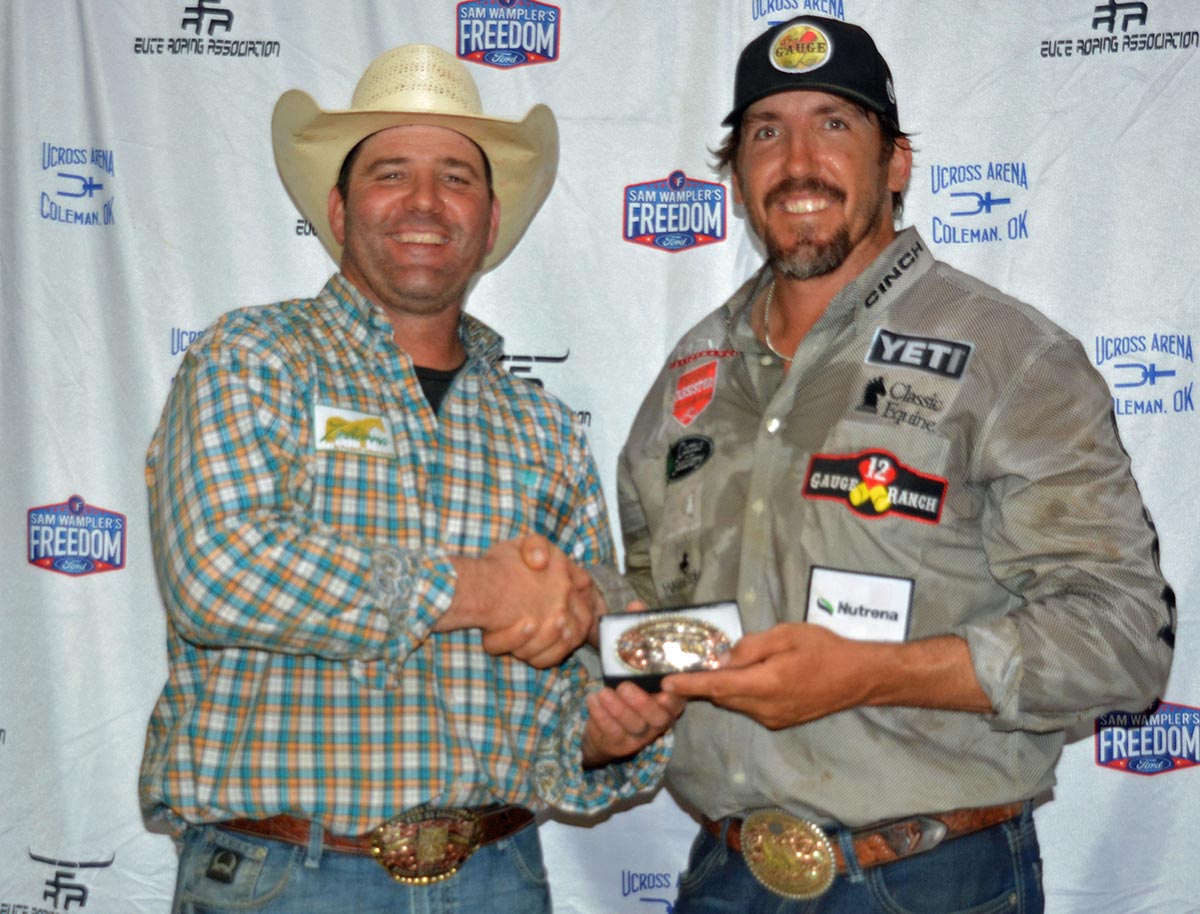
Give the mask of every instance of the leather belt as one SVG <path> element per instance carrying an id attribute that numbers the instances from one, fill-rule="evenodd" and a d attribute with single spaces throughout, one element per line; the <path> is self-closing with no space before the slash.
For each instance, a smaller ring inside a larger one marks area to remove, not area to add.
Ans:
<path id="1" fill-rule="evenodd" d="M 853 847 L 860 868 L 868 868 L 902 859 L 928 850 L 945 841 L 989 828 L 1015 818 L 1021 814 L 1024 804 L 1019 802 L 987 807 L 963 809 L 902 819 L 851 831 Z M 741 829 L 742 820 L 729 818 L 724 840 L 736 853 L 742 853 Z M 831 844 L 838 874 L 847 872 L 846 863 L 840 843 L 833 840 Z M 704 827 L 716 837 L 721 838 L 722 822 L 704 819 Z"/>
<path id="2" fill-rule="evenodd" d="M 535 816 L 530 810 L 514 805 L 494 805 L 482 807 L 447 809 L 423 808 L 410 811 L 361 836 L 341 836 L 325 833 L 322 847 L 333 851 L 374 857 L 398 881 L 410 884 L 426 884 L 448 878 L 478 848 L 514 833 L 532 822 Z M 309 846 L 311 826 L 309 821 L 287 815 L 280 815 L 264 819 L 239 818 L 215 823 L 220 829 L 272 839 L 299 846 Z"/>

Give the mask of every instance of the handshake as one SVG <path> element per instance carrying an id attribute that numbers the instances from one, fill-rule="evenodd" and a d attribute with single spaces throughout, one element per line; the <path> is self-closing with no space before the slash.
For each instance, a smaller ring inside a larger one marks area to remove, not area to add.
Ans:
<path id="1" fill-rule="evenodd" d="M 596 641 L 599 618 L 608 610 L 590 575 L 544 537 L 532 534 L 496 544 L 478 558 L 452 557 L 458 578 L 454 600 L 435 628 L 443 631 L 461 628 L 481 628 L 484 650 L 493 655 L 507 654 L 534 667 L 547 668 L 559 664 L 587 640 Z M 602 688 L 588 695 L 587 720 L 582 739 L 582 760 L 585 767 L 595 767 L 629 756 L 664 733 L 683 711 L 684 699 L 663 692 L 652 696 L 628 681 L 615 688 Z"/>
<path id="2" fill-rule="evenodd" d="M 494 655 L 508 654 L 534 667 L 545 668 L 557 665 L 587 640 L 595 641 L 599 618 L 607 609 L 589 574 L 543 536 L 530 534 L 494 545 L 478 558 L 452 557 L 458 577 L 454 602 L 436 627 L 439 631 L 473 627 L 483 630 L 483 649 Z"/>

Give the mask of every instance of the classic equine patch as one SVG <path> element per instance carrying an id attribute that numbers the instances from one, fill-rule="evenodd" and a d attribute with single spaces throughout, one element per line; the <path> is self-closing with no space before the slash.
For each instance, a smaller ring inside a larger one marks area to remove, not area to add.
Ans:
<path id="1" fill-rule="evenodd" d="M 714 448 L 712 440 L 705 436 L 686 436 L 676 441 L 667 452 L 667 480 L 670 482 L 682 479 L 701 467 L 712 456 Z"/>
<path id="2" fill-rule="evenodd" d="M 869 450 L 849 455 L 813 455 L 806 473 L 803 491 L 804 497 L 834 500 L 846 503 L 853 512 L 863 517 L 873 519 L 892 514 L 934 525 L 939 522 L 948 482 L 944 479 L 917 471 L 904 465 L 892 454 L 879 450 Z"/>

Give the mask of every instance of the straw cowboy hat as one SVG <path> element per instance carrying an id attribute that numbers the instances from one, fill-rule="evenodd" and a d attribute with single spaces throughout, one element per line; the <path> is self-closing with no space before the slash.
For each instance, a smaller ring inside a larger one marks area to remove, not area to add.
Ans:
<path id="1" fill-rule="evenodd" d="M 355 89 L 350 110 L 325 112 L 302 90 L 288 90 L 277 101 L 272 118 L 272 138 L 277 167 L 283 182 L 301 213 L 310 221 L 333 260 L 340 263 L 342 252 L 331 231 L 327 210 L 329 190 L 335 185 L 343 160 L 358 142 L 375 132 L 402 125 L 430 125 L 448 128 L 470 138 L 484 150 L 492 169 L 494 191 L 501 208 L 501 220 L 495 246 L 482 265 L 485 270 L 494 267 L 511 251 L 544 201 L 555 179 L 558 157 L 558 131 L 553 113 L 545 105 L 534 105 L 520 122 L 483 116 L 479 93 L 465 65 L 438 47 L 413 43 L 387 51 L 370 64 Z"/>

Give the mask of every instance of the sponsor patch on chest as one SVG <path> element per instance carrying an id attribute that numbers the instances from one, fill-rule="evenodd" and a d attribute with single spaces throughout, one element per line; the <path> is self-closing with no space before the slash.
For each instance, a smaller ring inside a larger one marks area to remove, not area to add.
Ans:
<path id="1" fill-rule="evenodd" d="M 806 621 L 830 629 L 844 637 L 859 640 L 902 642 L 907 640 L 914 584 L 910 579 L 815 566 L 811 571 L 806 611 Z"/>
<path id="2" fill-rule="evenodd" d="M 961 379 L 966 369 L 973 347 L 970 343 L 929 337 L 910 336 L 879 327 L 874 336 L 866 358 L 866 363 L 915 369 L 955 380 Z"/>
<path id="3" fill-rule="evenodd" d="M 718 361 L 714 359 L 700 364 L 680 374 L 676 382 L 672 412 L 677 421 L 686 427 L 690 425 L 710 404 L 714 398 L 718 371 Z"/>
<path id="4" fill-rule="evenodd" d="M 802 492 L 806 498 L 842 501 L 856 514 L 864 518 L 875 519 L 890 515 L 932 524 L 939 523 L 948 483 L 946 479 L 918 471 L 903 464 L 892 454 L 881 450 L 865 450 L 855 454 L 833 455 L 818 454 L 811 456 Z"/>
<path id="5" fill-rule="evenodd" d="M 395 458 L 396 454 L 390 423 L 385 417 L 317 403 L 314 408 L 313 440 L 317 451 L 334 451 Z"/>

